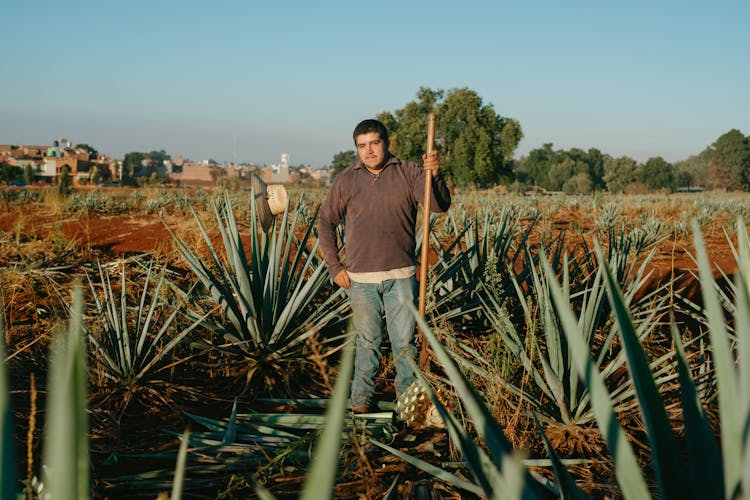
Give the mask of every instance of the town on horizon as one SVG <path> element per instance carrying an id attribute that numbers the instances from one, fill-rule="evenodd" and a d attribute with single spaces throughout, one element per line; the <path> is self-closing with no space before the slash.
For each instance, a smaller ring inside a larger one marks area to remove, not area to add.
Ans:
<path id="1" fill-rule="evenodd" d="M 24 181 L 15 181 L 19 184 L 58 184 L 63 176 L 70 176 L 73 185 L 128 184 L 125 180 L 131 177 L 151 179 L 152 183 L 161 182 L 177 185 L 215 185 L 218 178 L 235 179 L 248 179 L 253 172 L 269 183 L 289 183 L 307 179 L 325 183 L 330 180 L 330 168 L 314 168 L 309 165 L 294 166 L 289 164 L 290 156 L 286 153 L 281 153 L 279 163 L 270 165 L 260 165 L 253 163 L 220 163 L 211 159 L 195 162 L 180 156 L 172 157 L 164 151 L 138 152 L 127 153 L 123 159 L 117 159 L 101 153 L 87 144 L 78 144 L 74 146 L 70 140 L 62 137 L 47 145 L 0 144 L 0 167 L 21 169 Z"/>

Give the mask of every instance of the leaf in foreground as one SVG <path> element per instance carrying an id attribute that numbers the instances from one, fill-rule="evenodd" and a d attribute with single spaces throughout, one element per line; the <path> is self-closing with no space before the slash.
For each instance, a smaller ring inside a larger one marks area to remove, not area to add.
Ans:
<path id="1" fill-rule="evenodd" d="M 353 369 L 354 349 L 354 343 L 352 339 L 347 345 L 342 356 L 341 367 L 336 383 L 332 400 L 326 412 L 327 423 L 317 443 L 312 462 L 301 497 L 302 500 L 319 500 L 323 494 L 330 497 L 332 494 L 337 472 L 342 431 L 347 408 L 349 389 Z"/>
<path id="2" fill-rule="evenodd" d="M 49 382 L 43 466 L 45 490 L 54 493 L 55 498 L 72 499 L 89 499 L 88 417 L 87 412 L 87 373 L 82 322 L 83 296 L 81 284 L 76 282 L 73 289 L 73 305 L 67 331 L 61 331 L 54 337 L 51 349 Z"/>

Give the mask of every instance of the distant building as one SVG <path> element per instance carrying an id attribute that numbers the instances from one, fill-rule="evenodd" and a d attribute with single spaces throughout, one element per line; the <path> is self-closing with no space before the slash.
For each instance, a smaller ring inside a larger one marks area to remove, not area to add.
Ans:
<path id="1" fill-rule="evenodd" d="M 285 153 L 281 155 L 281 162 L 278 164 L 273 164 L 269 167 L 262 169 L 259 175 L 263 178 L 264 181 L 270 184 L 279 184 L 288 183 L 291 181 L 289 163 L 289 155 Z"/>
<path id="2" fill-rule="evenodd" d="M 307 175 L 311 178 L 317 180 L 326 182 L 330 181 L 332 171 L 329 169 L 316 169 L 309 166 L 306 166 L 305 170 Z"/>
<path id="3" fill-rule="evenodd" d="M 180 165 L 179 170 L 173 166 L 172 173 L 168 175 L 169 181 L 183 185 L 211 185 L 215 184 L 216 173 L 212 171 L 217 167 L 208 164 L 200 163 L 186 162 L 180 158 Z"/>
<path id="4" fill-rule="evenodd" d="M 73 180 L 74 184 L 88 183 L 94 169 L 97 169 L 100 182 L 115 178 L 117 170 L 116 163 L 106 156 L 98 153 L 92 154 L 86 149 L 72 147 L 68 139 L 54 140 L 52 146 L 6 145 L 0 145 L 0 163 L 7 163 L 19 166 L 33 166 L 34 181 L 54 184 L 58 182 L 63 169 L 67 169 Z"/>

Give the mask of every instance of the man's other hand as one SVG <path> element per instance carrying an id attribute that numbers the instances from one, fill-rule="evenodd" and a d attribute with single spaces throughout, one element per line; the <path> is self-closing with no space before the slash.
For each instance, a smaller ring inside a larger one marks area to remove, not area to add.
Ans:
<path id="1" fill-rule="evenodd" d="M 343 288 L 348 289 L 350 288 L 350 281 L 349 276 L 346 270 L 341 270 L 333 279 L 334 283 L 338 285 Z"/>

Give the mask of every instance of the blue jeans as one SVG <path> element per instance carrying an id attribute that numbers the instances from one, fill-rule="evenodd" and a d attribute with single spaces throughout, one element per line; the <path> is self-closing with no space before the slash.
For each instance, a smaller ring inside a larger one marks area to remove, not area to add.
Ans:
<path id="1" fill-rule="evenodd" d="M 349 291 L 354 326 L 356 331 L 356 348 L 354 372 L 351 390 L 351 403 L 352 407 L 370 404 L 375 388 L 374 380 L 379 368 L 381 355 L 380 351 L 384 322 L 388 333 L 396 366 L 395 388 L 397 397 L 409 388 L 416 378 L 409 359 L 416 361 L 416 345 L 415 336 L 416 320 L 414 314 L 407 304 L 414 305 L 417 297 L 417 285 L 416 276 L 407 278 L 388 280 L 378 284 L 352 282 Z"/>

